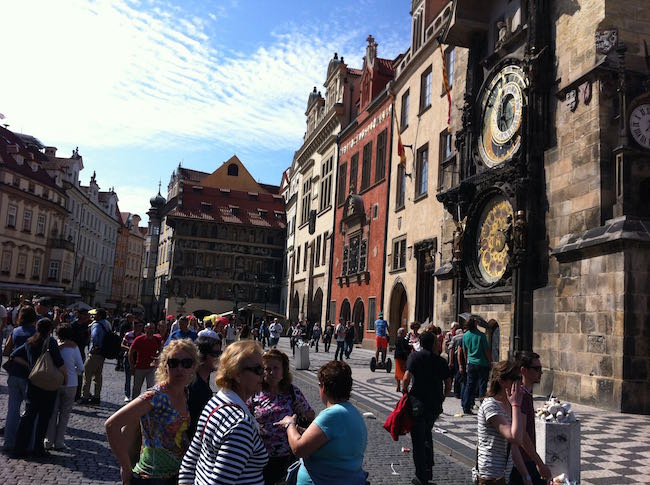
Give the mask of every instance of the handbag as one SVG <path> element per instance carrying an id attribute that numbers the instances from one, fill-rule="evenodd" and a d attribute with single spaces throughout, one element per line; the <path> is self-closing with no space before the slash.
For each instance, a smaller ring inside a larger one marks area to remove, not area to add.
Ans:
<path id="1" fill-rule="evenodd" d="M 64 381 L 64 376 L 55 365 L 49 350 L 49 339 L 52 337 L 48 337 L 44 343 L 41 353 L 36 362 L 29 375 L 29 381 L 34 385 L 46 391 L 55 391 L 60 388 Z"/>
<path id="2" fill-rule="evenodd" d="M 297 485 L 297 478 L 299 469 L 303 462 L 302 458 L 290 465 L 287 470 L 287 475 L 285 481 L 285 485 Z"/>

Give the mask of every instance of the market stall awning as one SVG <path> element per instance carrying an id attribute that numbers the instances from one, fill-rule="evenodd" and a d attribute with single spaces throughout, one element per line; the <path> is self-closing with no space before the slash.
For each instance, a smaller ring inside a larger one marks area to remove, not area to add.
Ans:
<path id="1" fill-rule="evenodd" d="M 0 282 L 0 289 L 3 290 L 15 291 L 19 291 L 27 293 L 31 293 L 41 295 L 63 295 L 64 291 L 63 287 L 50 286 L 46 285 L 37 285 L 24 283 L 20 283 Z"/>

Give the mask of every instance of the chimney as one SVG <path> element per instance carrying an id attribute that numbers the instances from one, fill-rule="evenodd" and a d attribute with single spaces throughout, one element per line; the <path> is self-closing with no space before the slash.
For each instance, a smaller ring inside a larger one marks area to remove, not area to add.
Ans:
<path id="1" fill-rule="evenodd" d="M 49 157 L 55 157 L 56 155 L 57 148 L 52 146 L 49 146 L 45 147 L 45 155 Z"/>

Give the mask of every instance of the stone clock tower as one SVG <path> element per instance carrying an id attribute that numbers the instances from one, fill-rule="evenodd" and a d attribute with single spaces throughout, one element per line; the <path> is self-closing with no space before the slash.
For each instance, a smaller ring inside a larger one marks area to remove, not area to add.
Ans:
<path id="1" fill-rule="evenodd" d="M 457 152 L 458 184 L 441 188 L 437 196 L 451 217 L 443 229 L 443 240 L 452 244 L 447 263 L 454 278 L 438 280 L 441 291 L 454 296 L 450 320 L 465 311 L 481 315 L 486 321 L 485 330 L 499 358 L 520 349 L 533 349 L 541 355 L 544 366 L 543 392 L 554 392 L 563 398 L 629 412 L 650 412 L 650 240 L 650 91 L 650 5 L 647 1 L 585 0 L 455 0 L 442 42 L 469 49 L 464 93 L 454 101 L 463 107 L 462 118 L 452 121 Z"/>

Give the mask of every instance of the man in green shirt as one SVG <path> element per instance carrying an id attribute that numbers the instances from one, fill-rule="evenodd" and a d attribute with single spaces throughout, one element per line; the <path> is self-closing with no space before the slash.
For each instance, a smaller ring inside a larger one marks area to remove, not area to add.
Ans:
<path id="1" fill-rule="evenodd" d="M 472 315 L 467 318 L 466 323 L 466 328 L 462 342 L 463 353 L 465 358 L 466 379 L 466 383 L 462 399 L 462 406 L 464 414 L 472 414 L 472 410 L 477 396 L 483 396 L 486 392 L 489 373 L 491 365 L 491 354 L 487 340 L 486 335 L 477 329 L 478 318 Z"/>

